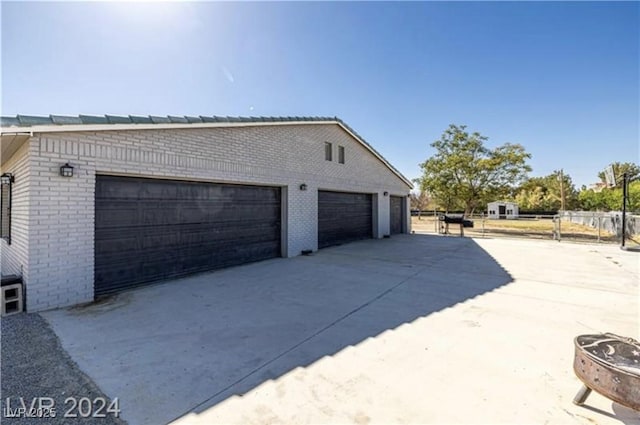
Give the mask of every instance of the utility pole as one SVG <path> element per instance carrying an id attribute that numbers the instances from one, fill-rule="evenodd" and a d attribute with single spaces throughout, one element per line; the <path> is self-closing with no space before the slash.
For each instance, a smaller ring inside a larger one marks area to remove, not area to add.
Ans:
<path id="1" fill-rule="evenodd" d="M 561 211 L 565 211 L 566 208 L 565 201 L 564 180 L 563 169 L 560 169 L 559 173 L 560 187 L 561 207 Z"/>

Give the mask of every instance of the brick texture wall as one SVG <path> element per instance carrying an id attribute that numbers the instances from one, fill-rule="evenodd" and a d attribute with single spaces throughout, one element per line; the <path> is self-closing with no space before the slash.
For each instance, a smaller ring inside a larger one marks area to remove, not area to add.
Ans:
<path id="1" fill-rule="evenodd" d="M 15 181 L 12 185 L 11 194 L 11 206 L 12 210 L 11 227 L 11 244 L 7 243 L 4 239 L 0 240 L 0 259 L 1 275 L 15 274 L 27 278 L 29 253 L 29 215 L 30 203 L 29 194 L 31 169 L 30 171 L 29 162 L 32 157 L 29 151 L 31 144 L 25 143 L 2 167 L 2 173 L 10 173 L 14 175 Z"/>
<path id="2" fill-rule="evenodd" d="M 94 228 L 95 174 L 112 174 L 164 178 L 273 185 L 284 187 L 287 235 L 284 256 L 295 256 L 305 249 L 317 249 L 317 189 L 373 193 L 376 197 L 378 223 L 374 225 L 377 238 L 389 233 L 389 197 L 384 197 L 383 192 L 403 196 L 409 192 L 407 185 L 337 124 L 290 125 L 163 130 L 133 130 L 36 134 L 15 157 L 27 156 L 28 172 L 28 199 L 22 200 L 23 210 L 18 216 L 28 212 L 28 226 L 24 230 L 23 242 L 13 244 L 8 248 L 7 269 L 15 270 L 21 263 L 26 268 L 28 309 L 34 311 L 82 303 L 93 300 Z M 58 170 L 66 161 L 75 167 L 73 179 L 60 177 Z M 326 161 L 324 156 L 325 142 L 333 143 L 333 161 Z M 338 146 L 345 146 L 346 164 L 338 164 Z M 18 175 L 20 159 L 12 159 Z M 307 183 L 308 191 L 299 190 L 300 183 Z"/>

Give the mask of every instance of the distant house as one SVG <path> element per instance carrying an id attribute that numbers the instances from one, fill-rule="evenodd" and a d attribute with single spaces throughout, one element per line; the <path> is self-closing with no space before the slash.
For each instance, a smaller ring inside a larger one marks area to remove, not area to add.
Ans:
<path id="1" fill-rule="evenodd" d="M 499 201 L 495 201 L 488 204 L 488 219 L 513 219 L 518 218 L 518 204 L 511 202 Z"/>
<path id="2" fill-rule="evenodd" d="M 601 192 L 603 189 L 607 187 L 606 183 L 600 182 L 599 182 L 589 185 L 588 189 L 592 190 L 597 193 Z"/>

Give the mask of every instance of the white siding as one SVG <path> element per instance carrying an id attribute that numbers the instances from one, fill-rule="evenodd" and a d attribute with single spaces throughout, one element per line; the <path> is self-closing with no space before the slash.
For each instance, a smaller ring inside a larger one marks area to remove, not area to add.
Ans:
<path id="1" fill-rule="evenodd" d="M 516 203 L 508 202 L 490 202 L 487 207 L 488 218 L 493 219 L 497 219 L 500 217 L 499 212 L 499 207 L 504 205 L 505 209 L 505 215 L 507 219 L 513 219 L 518 218 L 519 212 L 518 206 Z"/>

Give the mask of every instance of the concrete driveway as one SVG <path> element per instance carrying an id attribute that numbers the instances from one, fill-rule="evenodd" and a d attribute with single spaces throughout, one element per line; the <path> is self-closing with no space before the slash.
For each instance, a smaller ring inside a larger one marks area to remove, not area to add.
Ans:
<path id="1" fill-rule="evenodd" d="M 638 337 L 638 254 L 623 252 L 614 247 L 517 240 L 481 240 L 421 235 L 402 235 L 326 249 L 308 257 L 270 260 L 139 289 L 90 306 L 43 313 L 71 356 L 108 396 L 119 398 L 123 417 L 132 424 L 189 423 L 547 423 L 640 423 L 638 415 L 595 394 L 589 398 L 592 410 L 571 405 L 571 400 L 580 386 L 571 369 L 573 354 L 572 338 L 578 334 L 605 331 Z"/>

